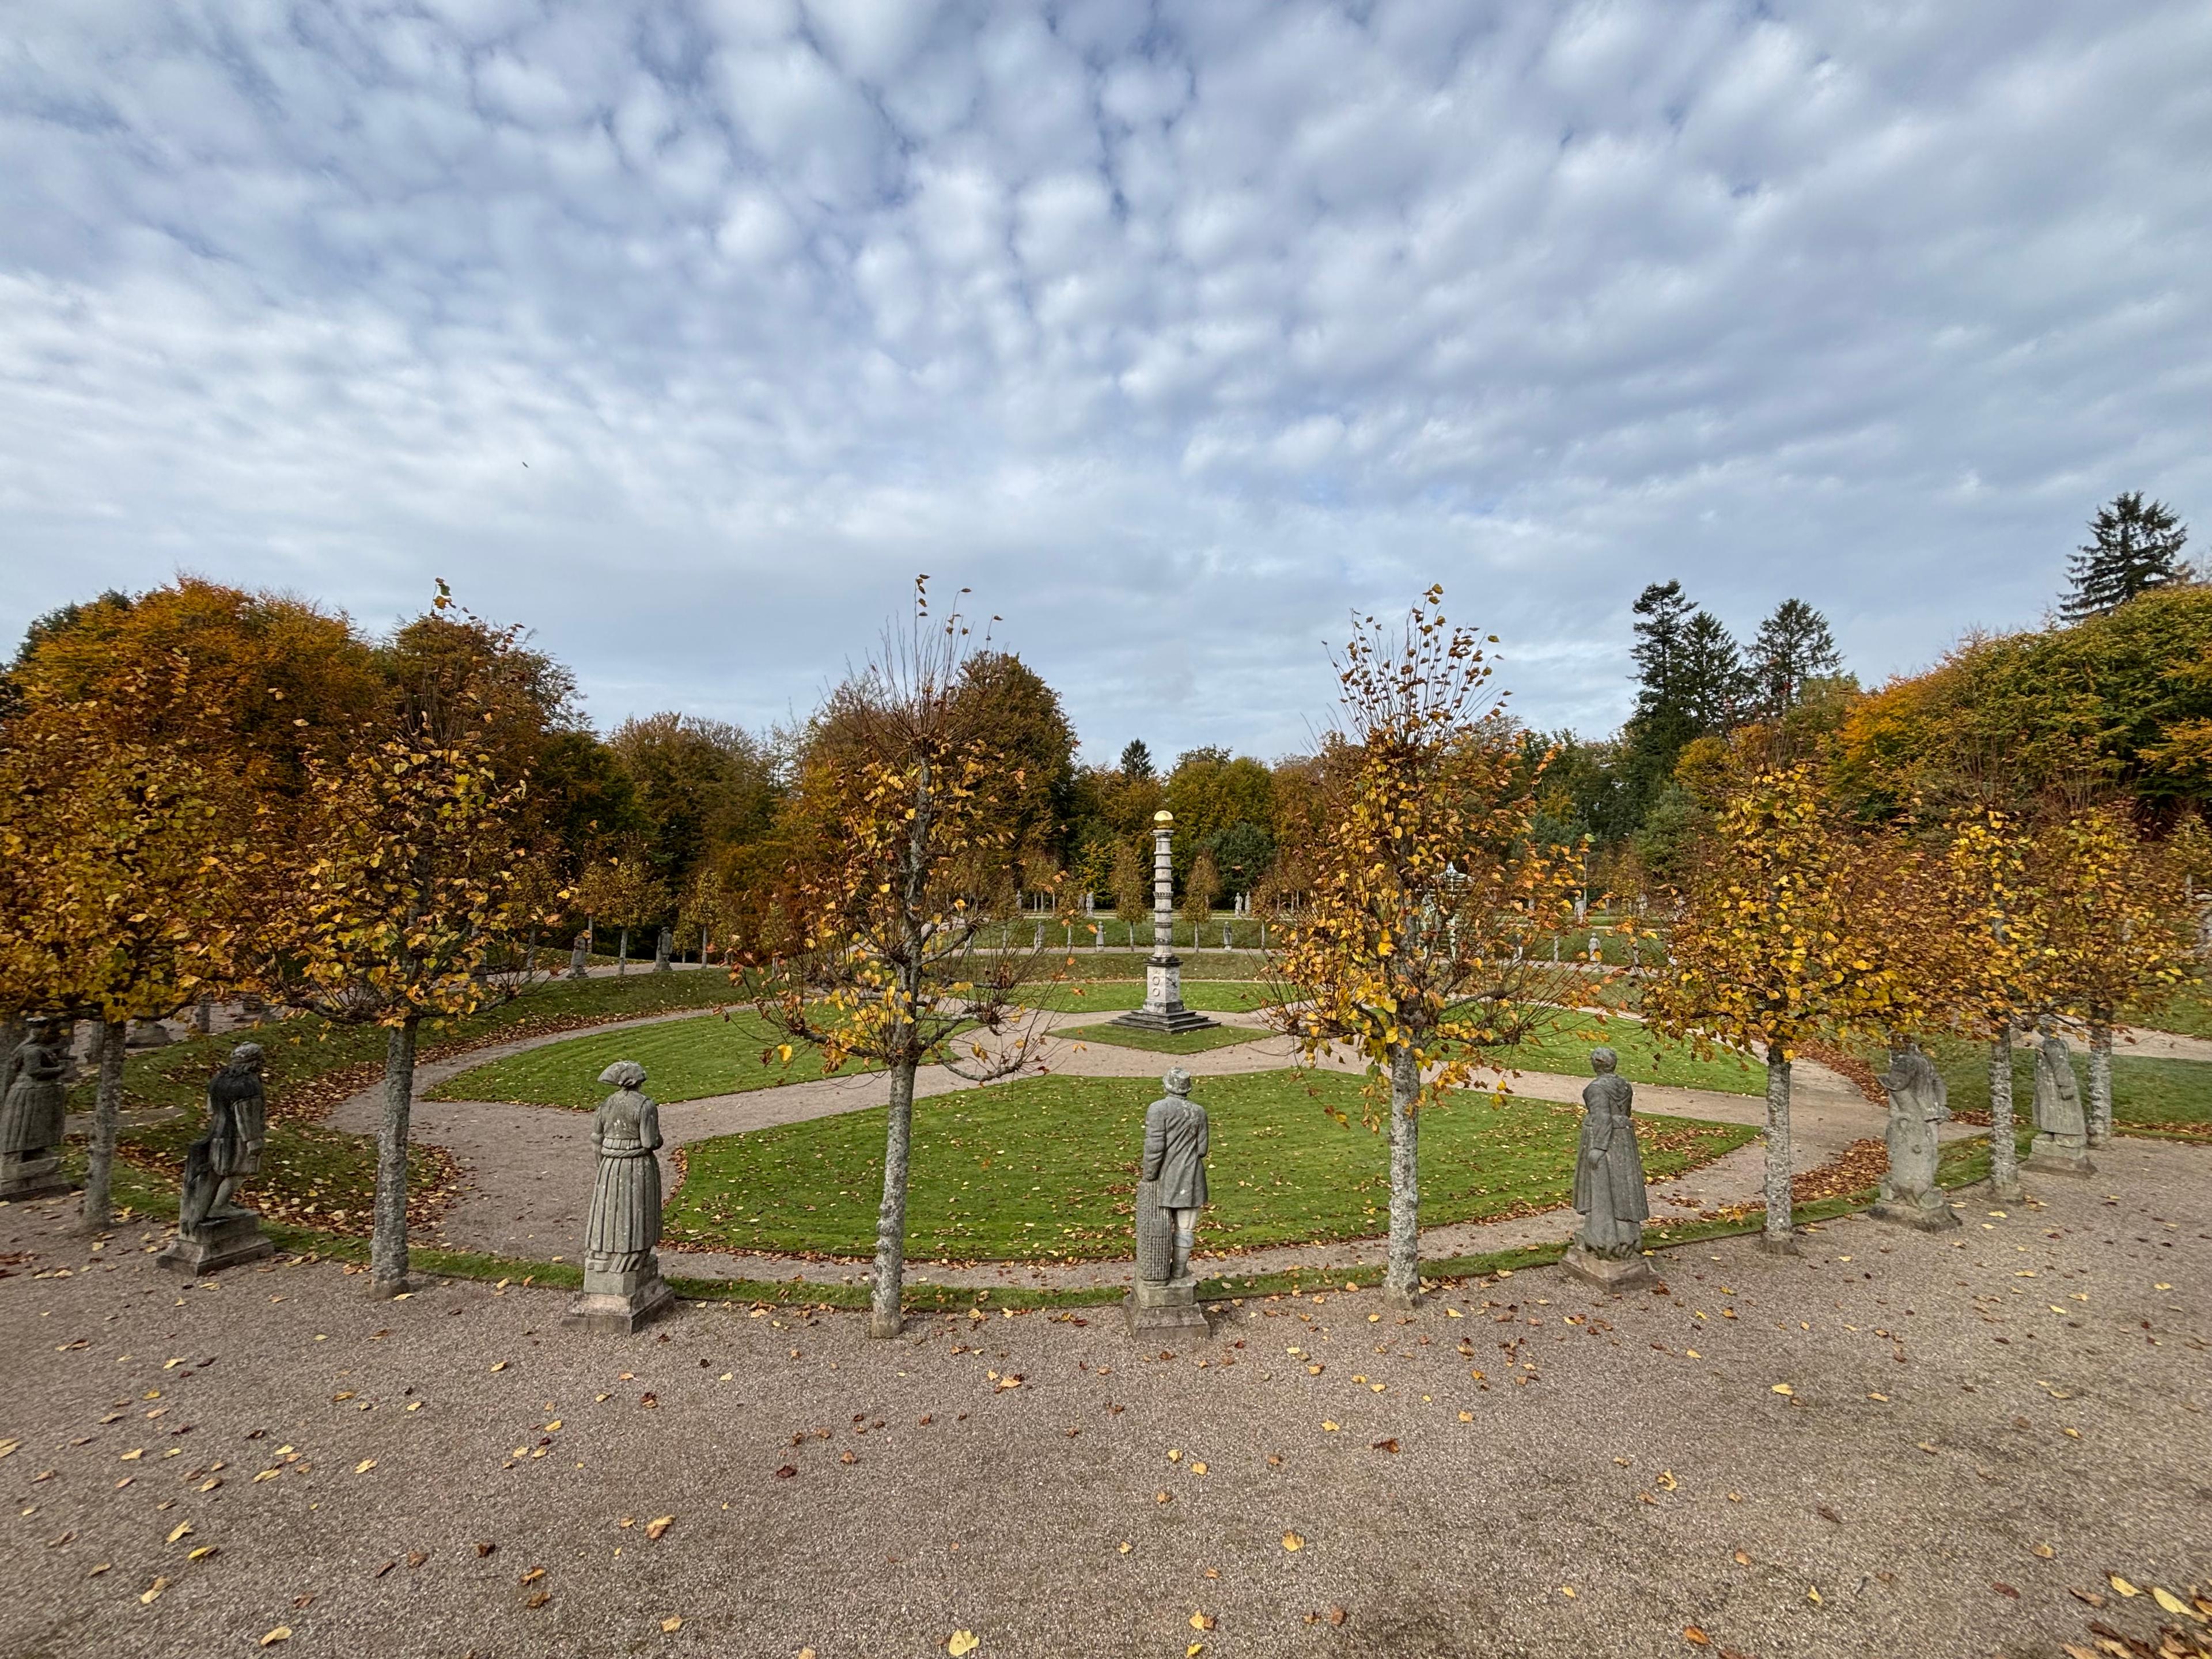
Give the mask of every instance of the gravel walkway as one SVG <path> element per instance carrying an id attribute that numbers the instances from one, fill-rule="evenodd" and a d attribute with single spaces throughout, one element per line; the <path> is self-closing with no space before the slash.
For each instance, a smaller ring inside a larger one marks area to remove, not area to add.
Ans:
<path id="1" fill-rule="evenodd" d="M 69 1233 L 66 1201 L 0 1208 L 0 1478 L 13 1501 L 0 1654 L 153 1659 L 262 1651 L 395 1659 L 622 1655 L 921 1659 L 972 1632 L 975 1659 L 1118 1655 L 1437 1659 L 1437 1655 L 2057 1656 L 2063 1642 L 2095 1651 L 2091 1621 L 2157 1643 L 2152 1587 L 2212 1589 L 2212 1149 L 2131 1141 L 2104 1152 L 2094 1180 L 2030 1179 L 2042 1206 L 1972 1207 L 1964 1234 L 1936 1239 L 1853 1218 L 1814 1233 L 1802 1261 L 1768 1259 L 1739 1239 L 1664 1257 L 1670 1294 L 1605 1298 L 1549 1268 L 1440 1294 L 1407 1322 L 1366 1292 L 1225 1306 L 1207 1340 L 1138 1350 L 1106 1312 L 915 1321 L 902 1341 L 871 1343 L 860 1315 L 799 1316 L 695 1304 L 635 1338 L 582 1338 L 559 1328 L 560 1294 L 459 1281 L 378 1304 L 334 1264 L 276 1263 L 198 1288 L 162 1275 L 135 1229 L 96 1251 Z"/>
<path id="2" fill-rule="evenodd" d="M 441 1218 L 434 1240 L 446 1246 L 540 1260 L 574 1255 L 590 1199 L 592 1172 L 589 1114 L 538 1105 L 417 1100 L 411 1124 L 416 1139 L 448 1148 L 462 1163 L 466 1192 Z M 889 1081 L 880 1073 L 825 1079 L 662 1106 L 661 1126 L 669 1146 L 884 1104 Z M 1180 1058 L 1105 1044 L 1054 1040 L 1045 1057 L 1053 1073 L 1090 1076 L 1157 1076 L 1173 1062 L 1202 1078 L 1287 1067 L 1294 1059 L 1289 1038 L 1273 1036 Z M 1881 1136 L 1885 1117 L 1844 1079 L 1812 1062 L 1799 1063 L 1793 1112 L 1793 1162 L 1801 1171 L 1829 1162 L 1853 1140 Z M 1763 1146 L 1753 1143 L 1680 1180 L 1653 1187 L 1654 1214 L 1681 1214 L 1756 1200 L 1763 1191 Z M 669 1269 L 693 1277 L 864 1282 L 866 1262 L 754 1254 L 670 1251 Z M 909 1272 L 920 1282 L 1063 1289 L 1125 1279 L 1127 1263 L 994 1264 L 963 1267 L 914 1262 Z M 1562 1209 L 1544 1215 L 1433 1228 L 1423 1233 L 1423 1253 L 1434 1258 L 1563 1241 L 1572 1232 L 1573 1212 Z M 1205 1269 L 1255 1273 L 1370 1263 L 1383 1259 L 1382 1239 L 1200 1258 Z M 1762 1124 L 1763 1098 L 1665 1085 L 1638 1085 L 1640 1113 Z M 567 1032 L 502 1044 L 418 1068 L 418 1096 L 466 1069 L 580 1035 Z M 1589 1079 L 1526 1072 L 1510 1079 L 1514 1092 L 1538 1099 L 1577 1102 Z M 381 1106 L 374 1088 L 340 1103 L 330 1121 L 340 1129 L 374 1133 Z M 918 1074 L 919 1098 L 975 1086 L 939 1066 Z M 1096 1023 L 1095 1011 L 1046 1016 L 1048 1030 Z M 1222 1014 L 1221 1023 L 1264 1030 L 1258 1015 Z M 623 1023 L 640 1025 L 697 1015 L 689 1012 Z M 1332 1055 L 1333 1069 L 1358 1070 L 1352 1061 Z"/>

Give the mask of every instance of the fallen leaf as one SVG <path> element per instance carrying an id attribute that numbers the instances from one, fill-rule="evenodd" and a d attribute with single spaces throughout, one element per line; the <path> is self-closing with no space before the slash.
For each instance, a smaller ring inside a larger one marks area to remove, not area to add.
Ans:
<path id="1" fill-rule="evenodd" d="M 2069 1594 L 2094 1608 L 2100 1608 L 2106 1605 L 2108 1598 L 2099 1593 L 2069 1587 Z"/>
<path id="2" fill-rule="evenodd" d="M 143 1604 L 150 1604 L 160 1596 L 167 1587 L 170 1581 L 165 1577 L 157 1577 L 149 1589 L 142 1594 L 140 1599 Z"/>
<path id="3" fill-rule="evenodd" d="M 1570 1599 L 1575 1598 L 1577 1593 L 1573 1586 L 1563 1585 L 1559 1587 L 1559 1593 L 1564 1596 Z"/>
<path id="4" fill-rule="evenodd" d="M 2204 1617 L 2162 1587 L 2153 1586 L 2152 1595 L 2158 1605 L 2167 1613 L 2187 1617 L 2200 1623 L 2206 1622 Z"/>
<path id="5" fill-rule="evenodd" d="M 1329 1624 L 1334 1626 L 1340 1626 L 1346 1623 L 1349 1616 L 1346 1609 L 1340 1606 L 1333 1606 L 1328 1609 L 1326 1616 Z"/>
<path id="6" fill-rule="evenodd" d="M 1157 1504 L 1164 1504 L 1171 1501 L 1171 1492 L 1163 1488 L 1156 1492 L 1155 1500 Z"/>
<path id="7" fill-rule="evenodd" d="M 525 1604 L 526 1607 L 533 1610 L 544 1607 L 550 1602 L 550 1597 L 549 1591 L 538 1590 L 526 1598 Z"/>
<path id="8" fill-rule="evenodd" d="M 646 1528 L 647 1534 L 649 1539 L 656 1540 L 664 1535 L 672 1525 L 674 1517 L 671 1515 L 655 1518 L 648 1522 Z"/>
<path id="9" fill-rule="evenodd" d="M 1395 1437 L 1371 1443 L 1370 1449 L 1396 1454 L 1400 1449 L 1400 1443 Z"/>
<path id="10" fill-rule="evenodd" d="M 198 1561 L 211 1558 L 219 1553 L 219 1547 L 210 1545 L 197 1547 L 188 1553 L 188 1561 Z"/>
<path id="11" fill-rule="evenodd" d="M 495 1373 L 506 1370 L 509 1362 L 503 1360 L 493 1363 L 489 1368 L 490 1371 Z"/>
<path id="12" fill-rule="evenodd" d="M 416 1568 L 426 1563 L 428 1559 L 428 1553 L 421 1551 L 410 1551 L 406 1556 L 407 1564 L 410 1569 Z"/>
<path id="13" fill-rule="evenodd" d="M 486 1541 L 478 1541 L 474 1545 L 476 1555 L 481 1559 L 488 1556 L 494 1553 L 497 1547 L 495 1543 Z"/>
<path id="14" fill-rule="evenodd" d="M 165 1541 L 173 1544 L 192 1532 L 193 1528 L 187 1521 L 178 1524 L 168 1534 Z"/>
<path id="15" fill-rule="evenodd" d="M 259 1645 L 266 1648 L 289 1640 L 293 1633 L 290 1626 L 281 1625 L 265 1633 L 259 1640 Z"/>
<path id="16" fill-rule="evenodd" d="M 775 1473 L 775 1478 L 781 1480 L 795 1478 L 799 1472 L 795 1467 L 787 1464 L 779 1468 Z"/>
<path id="17" fill-rule="evenodd" d="M 2108 1582 L 2112 1589 L 2124 1597 L 2133 1597 L 2141 1594 L 2141 1590 L 2120 1576 L 2108 1574 Z"/>
<path id="18" fill-rule="evenodd" d="M 1212 1631 L 1215 1626 L 1215 1619 L 1200 1611 L 1194 1611 L 1190 1617 L 1188 1621 L 1192 1628 L 1201 1631 Z"/>
<path id="19" fill-rule="evenodd" d="M 1794 1390 L 1790 1384 L 1784 1382 L 1771 1385 L 1770 1392 L 1784 1396 L 1794 1396 Z"/>
<path id="20" fill-rule="evenodd" d="M 1808 1599 L 1814 1604 L 1822 1605 L 1822 1599 L 1816 1587 L 1808 1587 Z"/>
<path id="21" fill-rule="evenodd" d="M 1747 1567 L 1752 1565 L 1752 1559 L 1747 1553 L 1740 1550 L 1735 1553 L 1733 1559 L 1737 1564 Z"/>
<path id="22" fill-rule="evenodd" d="M 1322 1425 L 1322 1431 L 1326 1432 L 1339 1432 L 1339 1425 L 1334 1421 L 1324 1420 Z"/>
<path id="23" fill-rule="evenodd" d="M 526 1585 L 537 1582 L 546 1577 L 546 1570 L 540 1565 L 528 1570 L 519 1577 L 518 1583 Z"/>
<path id="24" fill-rule="evenodd" d="M 682 1627 L 684 1620 L 679 1615 L 672 1615 L 659 1620 L 660 1629 L 666 1633 L 672 1633 Z"/>
<path id="25" fill-rule="evenodd" d="M 354 1471 L 356 1474 L 364 1474 L 376 1467 L 376 1461 L 374 1457 L 362 1460 L 356 1467 Z"/>
<path id="26" fill-rule="evenodd" d="M 1711 1639 L 1704 1631 L 1696 1626 L 1685 1626 L 1683 1635 L 1686 1640 L 1695 1645 L 1701 1646 L 1711 1646 Z"/>
<path id="27" fill-rule="evenodd" d="M 974 1652 L 980 1645 L 979 1638 L 970 1631 L 963 1629 L 953 1632 L 946 1644 L 946 1652 L 955 1659 L 962 1659 L 963 1656 Z"/>
<path id="28" fill-rule="evenodd" d="M 2052 1547 L 2046 1543 L 2039 1543 L 2032 1547 L 2031 1553 L 2040 1559 L 2050 1559 L 2054 1557 L 2055 1552 Z"/>
<path id="29" fill-rule="evenodd" d="M 1305 1541 L 1301 1535 L 1293 1531 L 1286 1531 L 1281 1537 L 1281 1547 L 1285 1551 L 1295 1552 L 1303 1548 Z"/>

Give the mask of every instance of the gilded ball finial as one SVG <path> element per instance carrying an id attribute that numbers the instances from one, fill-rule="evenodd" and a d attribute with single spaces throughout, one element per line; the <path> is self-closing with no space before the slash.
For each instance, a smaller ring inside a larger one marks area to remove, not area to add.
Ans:
<path id="1" fill-rule="evenodd" d="M 1154 823 L 1159 826 L 1165 827 L 1172 824 L 1173 817 L 1170 811 L 1162 809 L 1154 814 Z"/>

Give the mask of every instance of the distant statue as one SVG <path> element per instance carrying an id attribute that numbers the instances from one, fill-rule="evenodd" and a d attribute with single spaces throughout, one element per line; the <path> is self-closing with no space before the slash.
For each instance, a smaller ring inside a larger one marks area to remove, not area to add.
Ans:
<path id="1" fill-rule="evenodd" d="M 1899 1035 L 1893 1037 L 1888 1072 L 1879 1079 L 1888 1097 L 1889 1110 L 1886 1138 L 1888 1167 L 1870 1212 L 1875 1218 L 1932 1231 L 1960 1225 L 1937 1181 L 1939 1152 L 1938 1125 L 1949 1120 L 1947 1085 L 1933 1063 L 1909 1036 Z"/>
<path id="2" fill-rule="evenodd" d="M 204 1132 L 186 1151 L 179 1206 L 179 1232 L 191 1238 L 202 1236 L 210 1224 L 253 1217 L 253 1212 L 233 1202 L 238 1188 L 259 1171 L 266 1139 L 266 1102 L 263 1076 L 264 1050 L 250 1042 L 234 1047 L 228 1064 L 211 1079 L 207 1091 L 208 1121 Z"/>
<path id="3" fill-rule="evenodd" d="M 1197 1304 L 1190 1261 L 1198 1215 L 1209 1199 L 1206 1164 L 1210 1149 L 1210 1124 L 1205 1109 L 1190 1100 L 1192 1077 L 1180 1066 L 1170 1069 L 1162 1080 L 1166 1094 L 1148 1106 L 1135 1201 L 1136 1253 L 1135 1282 L 1128 1306 L 1131 1328 L 1136 1331 L 1181 1328 L 1205 1329 L 1205 1315 Z"/>
<path id="4" fill-rule="evenodd" d="M 11 1073 L 4 1097 L 0 1099 L 0 1198 L 16 1199 L 67 1190 L 59 1164 L 65 1121 L 65 1082 L 70 1068 L 70 1054 L 56 1021 L 39 1016 L 25 1022 L 26 1035 L 10 1056 Z"/>
<path id="5" fill-rule="evenodd" d="M 656 944 L 655 972 L 672 972 L 672 957 L 673 945 L 672 930 L 665 926 L 659 929 Z"/>
<path id="6" fill-rule="evenodd" d="M 568 978 L 581 981 L 588 978 L 589 934 L 587 931 L 578 931 L 573 940 Z"/>
<path id="7" fill-rule="evenodd" d="M 238 1188 L 259 1171 L 266 1139 L 267 1112 L 263 1074 L 264 1052 L 259 1045 L 247 1042 L 234 1048 L 228 1062 L 210 1079 L 207 1092 L 208 1118 L 204 1131 L 185 1151 L 176 1236 L 156 1258 L 160 1265 L 199 1276 L 271 1255 L 274 1247 L 261 1231 L 258 1215 L 233 1201 Z"/>
<path id="8" fill-rule="evenodd" d="M 1654 1277 L 1641 1256 L 1642 1224 L 1650 1215 L 1644 1175 L 1632 1121 L 1633 1085 L 1617 1075 L 1618 1056 L 1610 1047 L 1599 1047 L 1589 1057 L 1595 1079 L 1583 1091 L 1584 1115 L 1581 1128 L 1573 1182 L 1573 1206 L 1582 1220 L 1563 1264 L 1583 1277 L 1612 1289 Z"/>
<path id="9" fill-rule="evenodd" d="M 2068 1043 L 2051 1024 L 2046 1020 L 2037 1054 L 2032 1112 L 2037 1130 L 2027 1162 L 2030 1167 L 2057 1173 L 2089 1174 L 2095 1169 L 2087 1152 L 2087 1126 L 2082 1101 Z"/>
<path id="10" fill-rule="evenodd" d="M 647 1074 L 635 1060 L 620 1060 L 605 1068 L 599 1080 L 616 1090 L 596 1110 L 592 1139 L 598 1161 L 586 1230 L 582 1294 L 571 1305 L 565 1323 L 592 1330 L 633 1331 L 667 1304 L 672 1294 L 660 1276 L 656 1251 L 662 1232 L 662 1188 L 657 1153 L 662 1144 L 657 1103 L 641 1091 Z"/>

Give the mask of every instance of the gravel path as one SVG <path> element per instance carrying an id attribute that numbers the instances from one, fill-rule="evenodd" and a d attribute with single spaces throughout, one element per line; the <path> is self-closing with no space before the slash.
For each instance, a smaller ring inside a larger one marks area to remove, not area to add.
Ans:
<path id="1" fill-rule="evenodd" d="M 539 1260 L 575 1254 L 591 1194 L 590 1115 L 580 1111 L 501 1103 L 417 1100 L 411 1124 L 416 1139 L 448 1148 L 461 1162 L 467 1191 L 441 1218 L 434 1238 L 441 1245 Z M 669 1146 L 884 1104 L 889 1090 L 881 1073 L 814 1080 L 662 1106 L 662 1128 Z M 1044 1058 L 1054 1073 L 1088 1076 L 1157 1076 L 1172 1062 L 1202 1078 L 1285 1067 L 1294 1060 L 1290 1039 L 1273 1036 L 1180 1058 L 1103 1044 L 1054 1040 Z M 1798 1064 L 1793 1112 L 1793 1161 L 1801 1171 L 1829 1162 L 1855 1139 L 1881 1136 L 1884 1115 L 1844 1079 L 1809 1061 Z M 1655 1214 L 1682 1213 L 1755 1200 L 1762 1192 L 1764 1147 L 1755 1143 L 1652 1192 Z M 669 1252 L 669 1269 L 693 1277 L 864 1281 L 866 1262 L 722 1252 Z M 909 1269 L 920 1282 L 1062 1288 L 1121 1281 L 1126 1263 L 994 1264 L 962 1267 L 918 1262 Z M 1565 1240 L 1575 1224 L 1571 1210 L 1538 1216 L 1433 1228 L 1423 1233 L 1423 1253 L 1436 1258 Z M 1382 1259 L 1382 1239 L 1307 1247 L 1288 1247 L 1200 1260 L 1208 1270 L 1262 1272 L 1370 1263 Z M 1762 1098 L 1666 1085 L 1638 1085 L 1639 1112 L 1758 1125 L 1765 1121 Z M 467 1069 L 580 1035 L 567 1032 L 501 1044 L 418 1068 L 418 1095 Z M 1525 1072 L 1510 1079 L 1514 1092 L 1544 1100 L 1577 1102 L 1588 1079 Z M 344 1101 L 331 1115 L 335 1127 L 374 1133 L 381 1100 L 374 1088 Z M 918 1097 L 975 1086 L 939 1066 L 918 1074 Z M 1048 1030 L 1096 1023 L 1095 1011 L 1044 1017 Z M 1221 1014 L 1221 1023 L 1264 1030 L 1259 1015 Z M 636 1025 L 699 1016 L 689 1011 L 623 1023 Z M 1330 1056 L 1333 1069 L 1358 1070 L 1349 1059 Z"/>
<path id="2" fill-rule="evenodd" d="M 1768 1259 L 1742 1239 L 1686 1248 L 1663 1258 L 1671 1294 L 1606 1298 L 1548 1268 L 1440 1294 L 1406 1322 L 1368 1292 L 1222 1306 L 1208 1340 L 1139 1351 L 1106 1312 L 915 1321 L 902 1341 L 870 1342 L 863 1318 L 692 1304 L 635 1338 L 582 1338 L 559 1328 L 560 1294 L 459 1281 L 378 1304 L 335 1265 L 283 1261 L 198 1288 L 162 1275 L 135 1229 L 96 1251 L 68 1232 L 68 1202 L 0 1208 L 0 1480 L 10 1496 L 10 1593 L 0 1601 L 0 1654 L 135 1659 L 246 1653 L 284 1629 L 283 1655 L 580 1659 L 620 1655 L 923 1659 L 970 1631 L 976 1659 L 1115 1655 L 1437 1659 L 1437 1655 L 2056 1656 L 2063 1642 L 2094 1651 L 2092 1620 L 2156 1644 L 2154 1584 L 2180 1593 L 2212 1577 L 2212 1149 L 2131 1141 L 2104 1152 L 2094 1180 L 2030 1179 L 2041 1205 L 1972 1207 L 1964 1234 L 1935 1239 L 1852 1218 L 1814 1234 L 1801 1261 Z M 2115 1596 L 2108 1571 L 2147 1591 Z"/>

